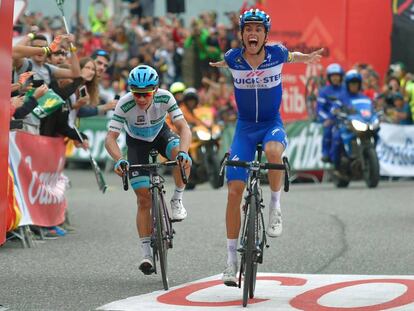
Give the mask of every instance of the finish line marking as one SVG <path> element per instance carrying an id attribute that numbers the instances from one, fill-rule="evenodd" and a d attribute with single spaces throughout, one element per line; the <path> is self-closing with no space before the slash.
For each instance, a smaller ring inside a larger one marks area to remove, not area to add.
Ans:
<path id="1" fill-rule="evenodd" d="M 275 310 L 348 311 L 375 311 L 386 310 L 401 311 L 414 310 L 414 276 L 346 275 L 320 275 L 259 273 L 257 279 L 255 297 L 249 300 L 249 308 L 256 310 Z M 242 289 L 223 286 L 220 274 L 174 287 L 167 291 L 162 290 L 113 302 L 100 307 L 96 310 L 117 311 L 160 310 L 233 310 L 240 309 L 242 304 Z"/>

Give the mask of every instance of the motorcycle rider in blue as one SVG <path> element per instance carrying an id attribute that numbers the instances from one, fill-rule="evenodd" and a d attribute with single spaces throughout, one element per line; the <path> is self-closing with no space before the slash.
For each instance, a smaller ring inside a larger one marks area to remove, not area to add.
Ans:
<path id="1" fill-rule="evenodd" d="M 362 78 L 361 74 L 357 71 L 353 69 L 348 71 L 345 75 L 344 80 L 345 84 L 345 88 L 340 97 L 338 99 L 340 100 L 335 101 L 331 109 L 331 112 L 333 116 L 333 120 L 336 120 L 335 115 L 336 111 L 341 111 L 349 113 L 353 111 L 359 105 L 365 105 L 373 109 L 371 100 L 361 92 L 362 86 Z M 340 163 L 340 151 L 343 143 L 339 129 L 336 125 L 333 130 L 332 139 L 332 144 L 330 154 L 331 160 L 335 167 L 336 173 L 340 175 L 338 171 Z"/>
<path id="2" fill-rule="evenodd" d="M 236 102 L 238 109 L 237 124 L 230 152 L 230 160 L 250 161 L 254 159 L 257 144 L 262 142 L 267 161 L 273 163 L 282 163 L 282 156 L 287 144 L 286 135 L 279 111 L 282 98 L 282 68 L 284 63 L 314 63 L 320 61 L 323 48 L 308 54 L 297 52 L 290 52 L 282 44 L 266 45 L 271 25 L 270 17 L 263 11 L 252 9 L 243 13 L 240 17 L 239 23 L 243 47 L 229 50 L 225 55 L 223 61 L 209 64 L 216 67 L 228 67 L 233 77 Z M 228 195 L 226 214 L 227 242 L 227 250 L 228 254 L 227 265 L 222 278 L 225 285 L 230 286 L 237 286 L 237 242 L 241 223 L 240 206 L 248 175 L 246 169 L 232 167 L 227 169 Z M 269 181 L 271 192 L 271 199 L 269 205 L 269 224 L 266 231 L 268 236 L 273 237 L 281 236 L 282 230 L 282 225 L 280 203 L 280 193 L 283 171 L 269 171 Z"/>
<path id="3" fill-rule="evenodd" d="M 339 98 L 344 89 L 342 82 L 344 74 L 344 71 L 340 65 L 336 63 L 328 65 L 326 72 L 327 78 L 329 82 L 329 85 L 325 86 L 319 91 L 319 95 L 317 99 L 317 121 L 322 124 L 323 128 L 322 149 L 322 162 L 330 162 L 330 153 L 332 138 L 332 130 L 334 123 L 331 113 L 332 104 L 334 100 Z"/>

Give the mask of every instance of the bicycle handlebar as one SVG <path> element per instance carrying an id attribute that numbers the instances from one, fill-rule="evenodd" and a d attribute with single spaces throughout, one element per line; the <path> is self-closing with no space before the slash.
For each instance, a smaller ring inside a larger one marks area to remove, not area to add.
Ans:
<path id="1" fill-rule="evenodd" d="M 162 166 L 175 166 L 177 165 L 177 161 L 167 161 L 165 162 L 157 163 L 139 164 L 130 165 L 130 168 L 150 170 L 161 167 Z"/>
<path id="2" fill-rule="evenodd" d="M 261 169 L 280 170 L 286 170 L 286 168 L 284 164 L 266 163 L 257 163 L 258 165 Z M 237 161 L 229 160 L 224 164 L 227 166 L 233 166 L 247 168 L 254 166 L 253 162 Z"/>
<path id="3" fill-rule="evenodd" d="M 227 160 L 229 156 L 229 153 L 226 153 L 222 161 L 219 175 L 220 179 L 220 186 L 223 186 L 224 182 L 224 166 L 233 166 L 247 168 L 249 169 L 257 166 L 261 169 L 276 170 L 283 170 L 285 174 L 284 183 L 284 191 L 288 193 L 290 184 L 289 179 L 290 165 L 286 156 L 282 158 L 284 164 L 268 163 L 263 163 L 255 161 L 250 162 L 242 161 Z"/>
<path id="4" fill-rule="evenodd" d="M 130 165 L 130 170 L 131 168 L 136 169 L 141 169 L 149 171 L 160 168 L 160 167 L 165 166 L 169 167 L 178 165 L 180 168 L 181 177 L 184 184 L 187 184 L 188 180 L 184 169 L 182 164 L 177 161 L 167 161 L 159 163 L 140 164 Z M 124 185 L 124 189 L 126 190 L 125 187 Z"/>

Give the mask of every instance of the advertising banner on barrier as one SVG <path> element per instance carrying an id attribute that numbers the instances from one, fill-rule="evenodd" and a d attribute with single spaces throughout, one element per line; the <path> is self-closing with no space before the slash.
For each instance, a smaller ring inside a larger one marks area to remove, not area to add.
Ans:
<path id="1" fill-rule="evenodd" d="M 380 174 L 383 176 L 414 176 L 414 126 L 404 125 L 381 124 L 381 129 L 379 133 L 380 139 L 377 146 L 377 152 L 380 163 Z"/>
<path id="2" fill-rule="evenodd" d="M 56 138 L 34 135 L 23 132 L 14 132 L 9 135 L 10 141 L 10 152 L 9 161 L 15 178 L 16 198 L 18 204 L 22 212 L 22 217 L 19 226 L 32 224 L 42 226 L 53 226 L 63 223 L 65 209 L 67 205 L 65 194 L 67 183 L 67 178 L 62 174 L 65 164 L 65 146 L 62 138 Z"/>
<path id="3" fill-rule="evenodd" d="M 111 158 L 110 157 L 105 148 L 105 139 L 107 132 L 107 124 L 110 120 L 106 117 L 91 117 L 89 118 L 82 118 L 81 123 L 80 130 L 85 133 L 88 137 L 89 144 L 91 149 L 91 153 L 96 161 L 104 161 Z M 89 157 L 87 152 L 81 148 L 76 148 L 71 144 L 67 146 L 66 155 L 68 160 L 83 161 L 89 161 Z M 126 133 L 122 132 L 118 139 L 118 143 L 121 149 L 121 150 L 125 150 L 126 146 L 125 138 L 125 134 Z"/>
<path id="4" fill-rule="evenodd" d="M 321 170 L 330 168 L 330 165 L 322 162 L 321 160 L 322 148 L 322 125 L 308 121 L 298 121 L 286 125 L 285 127 L 288 140 L 288 146 L 285 153 L 289 160 L 292 169 L 296 171 Z"/>

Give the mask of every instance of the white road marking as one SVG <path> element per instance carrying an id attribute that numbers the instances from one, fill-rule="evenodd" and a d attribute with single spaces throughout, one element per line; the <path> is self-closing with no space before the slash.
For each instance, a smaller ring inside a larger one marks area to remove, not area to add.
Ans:
<path id="1" fill-rule="evenodd" d="M 256 310 L 293 310 L 336 311 L 341 310 L 354 311 L 369 310 L 373 311 L 386 310 L 403 311 L 414 310 L 414 276 L 344 275 L 320 275 L 259 273 L 257 280 L 255 298 L 249 301 L 249 308 Z M 225 287 L 220 280 L 221 274 L 207 278 L 175 287 L 166 292 L 162 290 L 113 302 L 100 307 L 96 310 L 127 311 L 150 310 L 234 310 L 241 308 L 242 289 Z"/>

